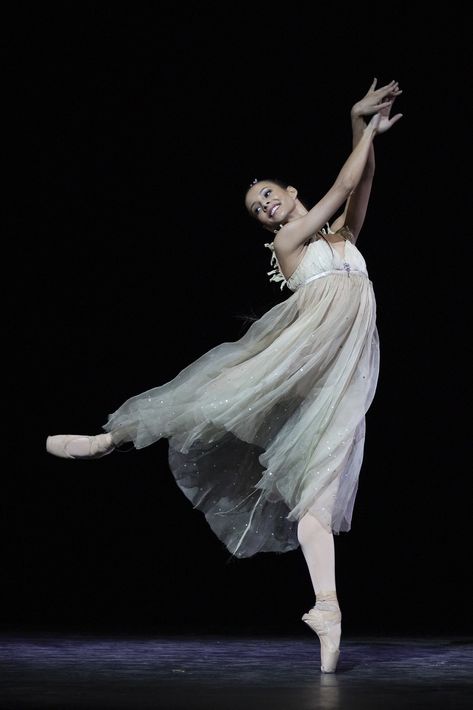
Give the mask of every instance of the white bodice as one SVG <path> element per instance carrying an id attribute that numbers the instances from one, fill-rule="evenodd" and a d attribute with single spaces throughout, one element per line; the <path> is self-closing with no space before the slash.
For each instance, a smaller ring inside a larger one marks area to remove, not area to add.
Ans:
<path id="1" fill-rule="evenodd" d="M 368 275 L 366 264 L 362 255 L 355 245 L 347 239 L 344 244 L 344 257 L 342 257 L 334 246 L 329 244 L 325 239 L 320 238 L 309 243 L 301 260 L 287 281 L 282 273 L 274 251 L 273 243 L 264 245 L 272 249 L 273 254 L 271 262 L 274 268 L 268 273 L 273 281 L 281 281 L 281 289 L 285 285 L 292 291 L 296 291 L 311 277 L 324 272 L 334 270 L 346 270 L 361 271 Z"/>

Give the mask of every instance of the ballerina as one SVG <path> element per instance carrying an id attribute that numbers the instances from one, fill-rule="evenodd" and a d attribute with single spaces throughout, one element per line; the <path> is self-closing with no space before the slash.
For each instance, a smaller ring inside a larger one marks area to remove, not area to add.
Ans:
<path id="1" fill-rule="evenodd" d="M 350 529 L 364 447 L 365 416 L 375 394 L 379 370 L 379 349 L 374 291 L 364 258 L 356 245 L 366 214 L 374 172 L 374 138 L 392 127 L 402 115 L 390 116 L 392 105 L 401 91 L 396 80 L 376 90 L 376 78 L 363 98 L 352 106 L 353 147 L 330 189 L 309 209 L 300 201 L 297 188 L 276 179 L 254 179 L 245 193 L 245 208 L 274 238 L 266 245 L 271 251 L 271 279 L 292 293 L 254 322 L 238 341 L 219 344 L 178 373 L 173 380 L 130 398 L 109 417 L 98 435 L 56 435 L 47 437 L 46 448 L 50 454 L 71 459 L 99 459 L 129 441 L 137 450 L 166 437 L 169 443 L 169 466 L 181 490 L 204 515 L 211 528 L 233 556 L 243 558 L 262 552 L 281 553 L 301 547 L 315 593 L 315 605 L 301 618 L 319 636 L 322 672 L 335 672 L 340 654 L 341 614 L 336 591 L 334 535 Z"/>

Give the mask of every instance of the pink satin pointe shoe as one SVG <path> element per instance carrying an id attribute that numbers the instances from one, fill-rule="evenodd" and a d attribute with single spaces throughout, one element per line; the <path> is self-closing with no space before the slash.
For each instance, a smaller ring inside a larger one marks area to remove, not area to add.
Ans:
<path id="1" fill-rule="evenodd" d="M 340 652 L 339 648 L 341 633 L 341 614 L 338 603 L 336 592 L 325 592 L 316 595 L 316 606 L 311 609 L 302 616 L 302 620 L 318 635 L 320 643 L 321 667 L 321 671 L 327 673 L 331 673 L 335 672 L 339 658 Z"/>
<path id="2" fill-rule="evenodd" d="M 46 445 L 46 449 L 48 453 L 59 457 L 75 459 L 93 459 L 100 458 L 110 453 L 114 450 L 115 446 L 112 441 L 112 435 L 109 433 L 105 433 L 93 436 L 81 435 L 56 435 L 47 437 Z"/>

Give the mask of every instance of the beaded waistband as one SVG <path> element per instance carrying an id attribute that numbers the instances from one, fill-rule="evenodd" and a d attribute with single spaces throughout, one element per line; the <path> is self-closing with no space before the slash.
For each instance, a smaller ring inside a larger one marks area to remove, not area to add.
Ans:
<path id="1" fill-rule="evenodd" d="M 325 276 L 332 274 L 339 274 L 346 273 L 348 277 L 352 274 L 362 275 L 363 277 L 368 278 L 367 274 L 361 270 L 343 269 L 335 269 L 333 270 L 325 271 L 312 276 L 305 280 L 305 282 L 301 285 L 305 285 L 312 281 Z"/>

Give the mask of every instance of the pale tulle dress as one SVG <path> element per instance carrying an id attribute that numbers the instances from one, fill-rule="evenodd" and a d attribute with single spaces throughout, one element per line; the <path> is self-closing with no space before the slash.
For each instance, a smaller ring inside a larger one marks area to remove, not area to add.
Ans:
<path id="1" fill-rule="evenodd" d="M 145 447 L 164 437 L 169 441 L 169 466 L 178 485 L 233 556 L 244 558 L 263 552 L 283 553 L 298 547 L 297 522 L 307 511 L 313 515 L 331 532 L 349 531 L 365 444 L 365 415 L 372 401 L 378 379 L 379 353 L 375 298 L 363 256 L 352 241 L 346 240 L 344 258 L 322 238 L 310 242 L 297 268 L 286 282 L 280 270 L 272 243 L 272 278 L 294 292 L 255 321 L 238 341 L 219 344 L 185 368 L 169 382 L 132 397 L 110 416 L 103 428 L 114 435 L 115 441 L 133 441 L 135 448 Z"/>

